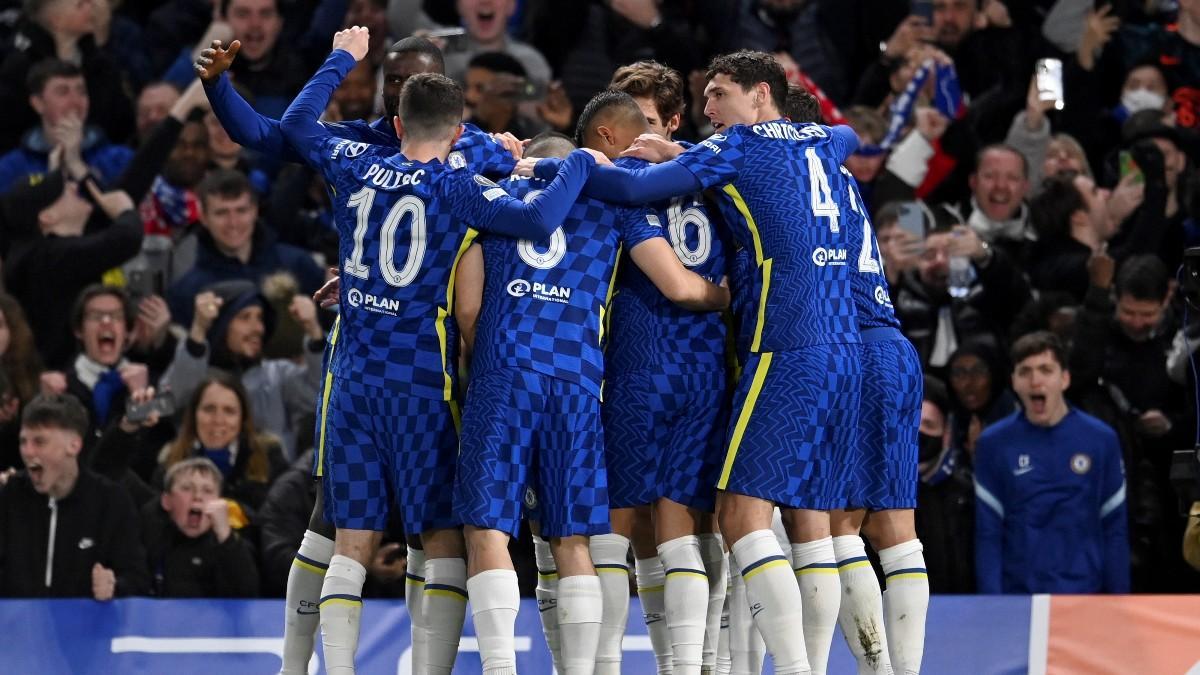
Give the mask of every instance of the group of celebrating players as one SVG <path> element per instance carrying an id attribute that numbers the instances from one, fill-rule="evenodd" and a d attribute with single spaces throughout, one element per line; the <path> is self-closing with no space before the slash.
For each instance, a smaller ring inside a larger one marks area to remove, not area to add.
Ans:
<path id="1" fill-rule="evenodd" d="M 914 350 L 897 328 L 867 211 L 843 162 L 859 143 L 852 130 L 787 118 L 785 72 L 767 53 L 739 52 L 714 58 L 707 75 L 705 111 L 717 133 L 693 147 L 670 140 L 684 107 L 680 75 L 653 61 L 624 66 L 582 112 L 575 139 L 546 133 L 527 143 L 462 124 L 463 92 L 445 76 L 438 48 L 418 37 L 393 44 L 384 63 L 385 116 L 376 122 L 319 123 L 333 90 L 367 52 L 368 30 L 354 26 L 335 35 L 332 53 L 278 122 L 257 115 L 222 76 L 238 48 L 214 43 L 195 63 L 218 118 L 242 145 L 309 164 L 327 179 L 340 240 L 339 319 L 329 337 L 326 378 L 318 405 L 315 474 L 323 481 L 318 503 L 289 575 L 283 673 L 306 673 L 319 622 L 328 673 L 353 673 L 366 571 L 390 510 L 398 508 L 410 536 L 406 598 L 412 625 L 413 673 L 451 673 L 469 598 L 485 674 L 516 673 L 514 626 L 520 601 L 508 544 L 526 518 L 535 534 L 540 615 L 556 669 L 564 674 L 619 673 L 629 598 L 629 548 L 633 546 L 638 590 L 660 673 L 759 673 L 764 643 L 778 674 L 824 673 L 835 626 L 841 625 L 862 673 L 917 673 L 922 655 L 928 583 L 913 521 L 922 370 Z M 886 603 L 861 538 L 870 540 L 886 576 Z M 461 414 L 457 405 L 459 351 L 471 375 Z M 782 546 L 771 523 L 778 512 L 786 538 Z"/>

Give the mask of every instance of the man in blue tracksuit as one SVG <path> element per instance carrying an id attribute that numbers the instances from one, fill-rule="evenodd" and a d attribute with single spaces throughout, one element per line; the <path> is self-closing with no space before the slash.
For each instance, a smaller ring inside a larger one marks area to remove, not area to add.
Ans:
<path id="1" fill-rule="evenodd" d="M 1128 593 L 1130 586 L 1125 486 L 1120 444 L 1114 431 L 1102 422 L 1067 405 L 1062 393 L 1071 385 L 1064 350 L 1056 335 L 1043 331 L 1022 336 L 1012 347 L 1013 386 L 1024 408 L 988 428 L 978 439 L 976 453 L 976 572 L 979 593 Z"/>

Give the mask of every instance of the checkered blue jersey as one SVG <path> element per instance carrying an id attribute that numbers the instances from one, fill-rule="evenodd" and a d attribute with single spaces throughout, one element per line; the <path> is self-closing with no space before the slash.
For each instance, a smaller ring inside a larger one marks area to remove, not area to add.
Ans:
<path id="1" fill-rule="evenodd" d="M 685 309 L 666 298 L 646 275 L 629 257 L 628 245 L 619 268 L 610 321 L 610 340 L 605 353 L 608 377 L 634 371 L 679 372 L 685 369 L 707 368 L 720 369 L 724 367 L 725 325 L 719 312 L 698 312 Z M 685 268 L 717 284 L 726 273 L 726 246 L 699 193 L 661 201 L 647 205 L 662 226 L 656 235 L 667 240 Z M 648 162 L 633 158 L 618 159 L 615 165 L 634 169 L 646 166 Z"/>
<path id="2" fill-rule="evenodd" d="M 472 365 L 473 378 L 501 367 L 522 368 L 576 383 L 598 399 L 605 367 L 602 346 L 607 312 L 621 246 L 631 247 L 661 233 L 661 227 L 651 211 L 615 206 L 583 196 L 575 202 L 559 228 L 542 241 L 518 240 L 489 236 L 481 238 L 485 278 L 481 311 L 478 319 Z M 513 177 L 502 183 L 511 196 L 528 200 L 545 188 L 545 180 Z"/>
<path id="3" fill-rule="evenodd" d="M 900 329 L 900 324 L 895 315 L 883 266 L 882 258 L 865 203 L 862 199 L 856 181 L 847 168 L 841 166 L 840 170 L 847 183 L 847 194 L 850 208 L 845 214 L 845 224 L 852 267 L 851 288 L 859 327 L 863 329 L 889 327 Z"/>
<path id="4" fill-rule="evenodd" d="M 818 344 L 859 342 L 858 328 L 851 288 L 847 229 L 841 222 L 849 208 L 845 177 L 838 168 L 858 142 L 852 130 L 778 120 L 749 126 L 737 124 L 705 140 L 672 160 L 690 171 L 705 189 L 718 187 L 725 195 L 720 208 L 738 243 L 750 249 L 754 264 L 750 290 L 755 303 L 754 320 L 741 329 L 749 331 L 750 352 L 793 350 Z"/>
<path id="5" fill-rule="evenodd" d="M 751 293 L 753 265 L 750 249 L 736 244 L 732 253 L 729 257 L 729 281 L 731 296 L 730 310 L 732 321 L 732 330 L 736 361 L 739 367 L 746 363 L 752 334 L 752 326 L 755 319 L 755 308 L 754 299 Z"/>
<path id="6" fill-rule="evenodd" d="M 468 170 L 436 161 L 426 163 L 409 160 L 395 149 L 338 139 L 316 121 L 337 84 L 356 63 L 348 53 L 336 49 L 290 105 L 280 124 L 289 143 L 329 181 L 342 264 L 340 299 L 342 331 L 331 365 L 333 376 L 418 397 L 450 400 L 455 392 L 457 328 L 453 321 L 454 269 L 478 230 L 517 236 L 544 236 L 572 207 L 594 161 L 579 150 L 564 160 L 563 169 L 538 198 L 527 204 L 512 198 L 491 181 Z"/>
<path id="7" fill-rule="evenodd" d="M 206 86 L 205 91 L 216 116 L 234 141 L 266 156 L 289 162 L 302 163 L 304 158 L 285 138 L 280 127 L 280 122 L 255 111 L 237 92 L 230 83 L 228 76 L 223 74 L 213 86 Z M 463 162 L 478 174 L 505 176 L 511 174 L 515 166 L 515 158 L 489 134 L 471 124 L 464 124 L 464 131 L 452 149 L 462 157 L 458 160 L 453 153 L 447 161 L 452 164 Z M 384 117 L 372 122 L 357 120 L 323 124 L 332 136 L 358 142 L 398 148 L 400 144 L 390 118 Z"/>

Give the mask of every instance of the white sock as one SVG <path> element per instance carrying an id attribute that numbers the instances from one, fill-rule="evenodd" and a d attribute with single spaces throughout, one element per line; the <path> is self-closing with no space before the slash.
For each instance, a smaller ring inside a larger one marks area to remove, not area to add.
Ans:
<path id="1" fill-rule="evenodd" d="M 822 675 L 826 673 L 832 638 L 837 626 L 841 595 L 841 589 L 832 538 L 827 537 L 820 540 L 792 545 L 793 563 L 803 602 L 804 636 L 809 662 L 813 675 Z"/>
<path id="2" fill-rule="evenodd" d="M 426 558 L 423 550 L 407 547 L 407 564 L 405 590 L 405 605 L 410 617 L 410 629 L 412 645 L 412 669 L 414 673 L 425 671 L 427 659 L 427 628 L 423 610 Z"/>
<path id="3" fill-rule="evenodd" d="M 306 530 L 288 575 L 286 590 L 285 613 L 285 629 L 281 675 L 306 675 L 309 662 L 313 654 L 316 632 L 320 622 L 319 604 L 324 577 L 334 550 L 334 541 L 310 530 Z"/>
<path id="4" fill-rule="evenodd" d="M 426 579 L 424 587 L 422 612 L 426 625 L 426 671 L 432 675 L 449 675 L 452 671 L 459 647 L 467 603 L 466 578 L 467 574 L 466 561 L 461 558 L 435 558 L 426 560 L 425 569 Z"/>
<path id="5" fill-rule="evenodd" d="M 859 675 L 892 675 L 892 668 L 888 652 L 886 632 L 884 628 L 882 598 L 876 575 L 866 555 L 864 543 L 859 535 L 845 535 L 832 538 L 842 589 L 841 605 L 838 620 L 847 643 L 858 664 Z"/>
<path id="6" fill-rule="evenodd" d="M 595 669 L 595 659 L 599 641 L 603 610 L 601 586 L 599 577 L 588 575 L 577 575 L 566 577 L 560 577 L 558 589 L 558 613 L 563 669 L 563 675 L 591 675 Z"/>
<path id="7" fill-rule="evenodd" d="M 729 643 L 730 631 L 730 601 L 732 593 L 732 579 L 731 575 L 734 565 L 729 565 L 727 556 L 726 561 L 726 586 L 720 620 L 715 668 L 715 672 L 719 675 L 729 675 L 731 668 L 731 663 Z"/>
<path id="8" fill-rule="evenodd" d="M 794 638 L 802 633 L 804 627 L 802 604 L 799 587 L 773 532 L 769 530 L 757 530 L 744 536 L 732 545 L 734 557 L 742 572 L 751 615 L 773 660 L 777 675 L 797 675 L 810 673 L 805 642 Z"/>
<path id="9" fill-rule="evenodd" d="M 708 599 L 708 581 L 700 551 L 699 537 L 688 535 L 659 544 L 657 548 L 666 571 L 665 602 L 673 652 L 673 672 L 677 675 L 697 675 L 702 665 L 702 654 L 706 626 Z"/>
<path id="10" fill-rule="evenodd" d="M 484 675 L 516 675 L 515 662 L 515 624 L 520 602 L 519 586 L 515 571 L 498 569 L 481 572 L 467 580 L 467 587 Z"/>
<path id="11" fill-rule="evenodd" d="M 705 638 L 703 648 L 703 673 L 711 673 L 715 669 L 726 589 L 728 585 L 728 567 L 723 538 L 719 533 L 705 533 L 699 535 L 700 551 L 709 587 Z"/>
<path id="12" fill-rule="evenodd" d="M 362 607 L 361 595 L 366 576 L 366 570 L 360 563 L 346 556 L 333 555 L 322 586 L 320 606 L 320 623 L 322 628 L 324 656 L 326 672 L 332 675 L 353 675 L 355 668 L 354 660 L 359 635 Z"/>
<path id="13" fill-rule="evenodd" d="M 534 593 L 538 603 L 539 615 L 548 649 L 551 653 L 555 671 L 561 673 L 562 669 L 559 627 L 557 613 L 557 594 L 558 578 L 556 564 L 552 556 L 549 543 L 537 536 L 533 536 L 536 566 L 538 571 L 538 583 Z"/>
<path id="14" fill-rule="evenodd" d="M 658 675 L 672 675 L 672 659 L 671 638 L 666 618 L 665 599 L 665 570 L 659 557 L 656 556 L 635 561 L 637 588 L 652 648 L 654 652 Z"/>
<path id="15" fill-rule="evenodd" d="M 589 537 L 590 554 L 600 582 L 602 595 L 602 622 L 595 664 L 595 675 L 621 675 L 622 641 L 626 628 L 630 603 L 628 554 L 630 543 L 626 537 L 613 533 Z"/>
<path id="16" fill-rule="evenodd" d="M 885 596 L 885 620 L 887 629 L 889 650 L 893 667 L 898 675 L 917 675 L 920 671 L 925 635 L 925 624 L 929 601 L 929 587 L 922 546 L 918 539 L 913 539 L 879 551 L 887 588 Z"/>
<path id="17" fill-rule="evenodd" d="M 765 646 L 752 617 L 746 593 L 746 587 L 735 557 L 731 557 L 731 579 L 729 636 L 730 670 L 731 675 L 760 675 L 765 653 Z"/>

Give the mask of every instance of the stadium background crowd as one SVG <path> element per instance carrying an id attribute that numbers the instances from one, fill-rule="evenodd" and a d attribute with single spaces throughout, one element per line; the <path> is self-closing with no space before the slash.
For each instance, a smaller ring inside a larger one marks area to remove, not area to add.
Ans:
<path id="1" fill-rule="evenodd" d="M 323 376 L 320 350 L 333 317 L 309 299 L 338 257 L 326 191 L 314 171 L 238 147 L 212 115 L 191 63 L 213 39 L 243 43 L 231 70 L 235 87 L 262 114 L 277 118 L 328 53 L 330 36 L 345 25 L 368 26 L 372 50 L 336 93 L 324 119 L 374 119 L 382 112 L 385 49 L 395 39 L 461 25 L 466 35 L 435 38 L 445 50 L 447 74 L 464 84 L 469 122 L 526 139 L 545 129 L 572 133 L 575 117 L 621 64 L 653 58 L 684 74 L 689 104 L 677 138 L 696 141 L 712 131 L 703 115 L 703 67 L 713 55 L 741 48 L 774 52 L 793 83 L 814 93 L 827 123 L 851 124 L 862 143 L 848 164 L 870 206 L 897 316 L 926 365 L 918 523 L 933 592 L 1000 591 L 975 575 L 999 562 L 976 559 L 976 479 L 981 434 L 1018 409 L 1008 349 L 1024 334 L 1050 330 L 1068 349 L 1068 401 L 1116 430 L 1125 469 L 1132 591 L 1196 592 L 1200 581 L 1180 550 L 1187 522 L 1168 477 L 1172 450 L 1193 446 L 1196 398 L 1187 352 L 1200 344 L 1200 318 L 1186 313 L 1174 280 L 1185 247 L 1200 244 L 1200 178 L 1194 169 L 1200 120 L 1200 0 L 1120 0 L 1098 7 L 1090 0 L 914 0 L 912 10 L 899 0 L 457 0 L 29 0 L 0 2 L 0 93 L 6 123 L 0 130 L 0 471 L 0 596 L 278 597 L 312 509 L 313 402 Z M 404 540 L 398 523 L 372 565 L 370 595 L 402 594 Z M 108 538 L 47 556 L 46 497 L 60 529 L 102 528 Z M 1039 100 L 1032 73 L 1041 56 L 1062 59 L 1065 107 Z M 527 537 L 513 544 L 524 590 L 532 592 L 534 568 Z M 22 418 L 28 430 L 67 430 L 67 441 L 34 432 L 20 450 Z M 1102 535 L 1055 527 L 1052 509 L 1044 527 L 1056 537 Z"/>

